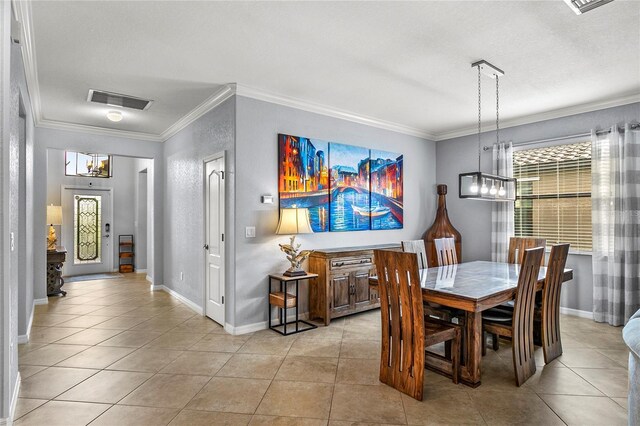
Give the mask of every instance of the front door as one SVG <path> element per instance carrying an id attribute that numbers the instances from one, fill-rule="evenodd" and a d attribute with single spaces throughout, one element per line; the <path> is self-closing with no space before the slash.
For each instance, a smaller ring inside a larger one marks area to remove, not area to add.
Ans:
<path id="1" fill-rule="evenodd" d="M 205 163 L 205 220 L 206 224 L 204 248 L 206 252 L 205 271 L 206 306 L 205 311 L 206 315 L 218 323 L 224 325 L 225 314 L 224 309 L 224 293 L 225 285 L 224 264 L 225 254 L 224 231 L 225 218 L 224 157 L 222 156 Z"/>
<path id="2" fill-rule="evenodd" d="M 67 260 L 64 265 L 64 275 L 69 276 L 113 272 L 113 239 L 112 235 L 113 227 L 111 207 L 111 190 L 103 190 L 71 188 L 63 188 L 62 193 L 63 222 L 62 229 L 62 244 L 67 250 Z"/>

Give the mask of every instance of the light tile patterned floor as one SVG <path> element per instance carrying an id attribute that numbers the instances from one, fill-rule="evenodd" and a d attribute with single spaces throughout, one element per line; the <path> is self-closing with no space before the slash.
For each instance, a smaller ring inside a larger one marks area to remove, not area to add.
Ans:
<path id="1" fill-rule="evenodd" d="M 30 343 L 19 346 L 22 383 L 16 416 L 20 425 L 201 425 L 223 424 L 348 425 L 357 422 L 388 424 L 438 424 L 442 423 L 509 424 L 626 424 L 627 352 L 621 337 L 621 329 L 573 317 L 562 316 L 564 355 L 549 365 L 543 364 L 541 349 L 536 350 L 539 364 L 537 374 L 520 388 L 515 387 L 509 345 L 504 343 L 498 352 L 490 350 L 483 360 L 482 385 L 474 390 L 427 371 L 424 401 L 418 402 L 378 382 L 379 332 L 379 310 L 335 321 L 329 326 L 285 338 L 268 329 L 251 335 L 229 336 L 220 326 L 200 316 L 164 292 L 152 292 L 142 276 L 130 275 L 126 278 L 66 284 L 67 298 L 51 298 L 49 305 L 37 306 Z"/>

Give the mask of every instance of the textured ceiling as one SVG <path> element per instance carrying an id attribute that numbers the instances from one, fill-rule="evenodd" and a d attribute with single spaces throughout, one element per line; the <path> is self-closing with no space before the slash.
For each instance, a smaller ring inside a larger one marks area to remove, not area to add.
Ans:
<path id="1" fill-rule="evenodd" d="M 157 2 L 151 1 L 31 2 L 30 33 L 33 48 L 32 57 L 42 120 L 116 129 L 159 135 L 227 84 L 234 82 L 259 90 L 397 124 L 437 138 L 458 130 L 473 127 L 477 116 L 477 76 L 469 64 L 482 57 L 507 72 L 501 80 L 501 117 L 508 123 L 550 111 L 588 105 L 599 105 L 640 94 L 640 2 L 618 0 L 578 17 L 560 0 L 556 1 L 451 2 Z M 116 124 L 105 119 L 106 107 L 85 102 L 90 87 L 155 100 L 149 111 L 125 110 L 125 119 Z M 495 117 L 494 81 L 483 77 L 484 117 L 488 126 Z"/>

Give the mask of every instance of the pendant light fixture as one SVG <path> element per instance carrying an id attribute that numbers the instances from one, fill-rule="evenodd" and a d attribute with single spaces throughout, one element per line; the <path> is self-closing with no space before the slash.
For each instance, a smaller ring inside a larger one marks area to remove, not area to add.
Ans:
<path id="1" fill-rule="evenodd" d="M 484 60 L 480 60 L 472 64 L 472 68 L 477 68 L 478 74 L 478 167 L 477 171 L 464 173 L 459 174 L 459 197 L 464 198 L 480 200 L 497 201 L 514 201 L 516 192 L 516 179 L 502 176 L 485 173 L 481 172 L 481 154 L 482 150 L 481 143 L 481 79 L 483 74 L 496 80 L 496 145 L 499 141 L 499 78 L 504 76 L 504 72 L 498 68 Z"/>

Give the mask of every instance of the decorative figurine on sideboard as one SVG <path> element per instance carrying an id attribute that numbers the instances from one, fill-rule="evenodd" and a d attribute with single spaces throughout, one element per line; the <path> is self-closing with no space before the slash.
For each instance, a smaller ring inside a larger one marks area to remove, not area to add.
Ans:
<path id="1" fill-rule="evenodd" d="M 276 234 L 292 234 L 290 240 L 290 244 L 279 244 L 281 250 L 287 255 L 287 259 L 292 266 L 282 274 L 286 276 L 299 276 L 307 274 L 301 267 L 301 264 L 314 250 L 304 250 L 300 251 L 301 244 L 295 244 L 295 234 L 306 233 L 313 233 L 309 219 L 309 212 L 307 208 L 297 208 L 284 208 L 280 210 L 280 219 L 276 230 Z"/>

